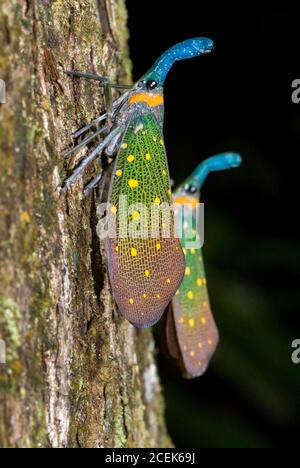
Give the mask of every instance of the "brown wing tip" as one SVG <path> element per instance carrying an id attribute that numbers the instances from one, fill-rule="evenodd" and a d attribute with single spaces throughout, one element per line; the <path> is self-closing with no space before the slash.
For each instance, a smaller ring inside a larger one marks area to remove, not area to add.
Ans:
<path id="1" fill-rule="evenodd" d="M 151 278 L 150 274 L 155 268 L 147 270 L 140 269 L 144 271 L 144 275 L 130 272 L 130 276 L 121 273 L 115 266 L 110 268 L 110 276 L 113 295 L 116 301 L 121 315 L 137 328 L 147 328 L 152 326 L 158 322 L 161 318 L 179 287 L 183 279 L 185 268 L 184 255 L 180 256 L 180 251 L 178 251 L 178 256 L 175 264 L 163 263 L 156 267 L 155 275 Z"/>
<path id="2" fill-rule="evenodd" d="M 182 353 L 180 359 L 180 366 L 182 371 L 183 377 L 187 379 L 191 379 L 203 376 L 207 371 L 210 365 L 212 359 L 218 346 L 219 342 L 219 334 L 217 328 L 215 328 L 214 335 L 209 341 L 208 347 L 206 347 L 205 351 L 199 351 L 191 352 L 187 354 Z"/>
<path id="3" fill-rule="evenodd" d="M 136 307 L 128 307 L 123 304 L 119 304 L 119 308 L 120 314 L 134 326 L 141 329 L 148 328 L 156 324 L 161 318 L 168 304 L 168 303 L 159 304 L 159 307 L 149 307 L 145 304 L 138 304 L 137 302 Z"/>

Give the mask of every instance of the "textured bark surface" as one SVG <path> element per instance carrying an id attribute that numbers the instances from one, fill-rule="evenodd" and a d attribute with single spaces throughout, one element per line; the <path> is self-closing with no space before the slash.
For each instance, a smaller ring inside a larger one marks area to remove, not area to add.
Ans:
<path id="1" fill-rule="evenodd" d="M 156 447 L 170 445 L 163 418 L 163 402 L 154 357 L 154 342 L 150 331 L 138 331 L 119 317 L 110 293 L 104 252 L 96 233 L 96 208 L 92 199 L 82 200 L 82 186 L 93 174 L 97 165 L 63 198 L 59 196 L 59 187 L 65 176 L 77 163 L 82 154 L 66 162 L 62 156 L 63 151 L 71 146 L 70 133 L 103 111 L 103 92 L 97 83 L 70 79 L 63 74 L 63 69 L 86 70 L 111 77 L 115 82 L 131 79 L 127 45 L 126 12 L 123 0 L 16 0 L 0 0 L 0 78 L 5 80 L 7 89 L 6 104 L 0 105 L 0 338 L 5 341 L 7 350 L 7 365 L 0 365 L 0 447 Z"/>

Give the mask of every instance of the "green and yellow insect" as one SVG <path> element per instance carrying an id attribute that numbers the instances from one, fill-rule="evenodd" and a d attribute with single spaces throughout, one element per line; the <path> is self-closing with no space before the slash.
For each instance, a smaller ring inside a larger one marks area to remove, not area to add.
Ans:
<path id="1" fill-rule="evenodd" d="M 168 166 L 163 134 L 163 120 L 164 110 L 163 87 L 168 71 L 176 61 L 191 58 L 210 52 L 213 48 L 213 41 L 205 38 L 196 38 L 178 44 L 166 51 L 146 74 L 113 104 L 110 93 L 113 86 L 105 79 L 78 72 L 68 72 L 74 76 L 99 79 L 104 82 L 109 111 L 75 134 L 76 139 L 98 122 L 106 120 L 105 126 L 76 146 L 76 151 L 102 132 L 108 135 L 91 153 L 87 155 L 65 183 L 64 191 L 74 183 L 88 165 L 105 150 L 107 154 L 115 159 L 115 165 L 109 191 L 108 202 L 109 212 L 114 217 L 109 224 L 116 225 L 115 234 L 106 238 L 106 248 L 110 280 L 113 294 L 122 315 L 137 327 L 149 327 L 159 320 L 182 281 L 184 275 L 185 261 L 181 246 L 176 234 Z M 101 176 L 97 176 L 86 188 L 86 193 L 99 182 Z M 169 219 L 164 221 L 163 212 L 169 211 Z M 68 154 L 73 153 L 74 147 Z"/>
<path id="2" fill-rule="evenodd" d="M 198 232 L 194 232 L 194 227 L 189 224 L 183 228 L 183 236 L 181 240 L 186 260 L 185 277 L 183 282 L 172 301 L 172 306 L 169 310 L 167 319 L 166 334 L 169 351 L 174 358 L 178 359 L 185 378 L 192 378 L 202 375 L 206 370 L 218 344 L 219 334 L 211 311 L 207 287 L 207 283 L 201 248 L 189 248 L 191 239 L 195 238 L 196 243 L 200 241 Z M 192 211 L 199 207 L 201 189 L 205 180 L 210 172 L 223 170 L 238 167 L 241 163 L 241 157 L 234 153 L 224 153 L 208 159 L 201 163 L 191 176 L 181 185 L 177 189 L 174 195 L 174 203 L 180 207 L 185 205 L 188 210 Z M 182 211 L 177 210 L 177 219 Z"/>

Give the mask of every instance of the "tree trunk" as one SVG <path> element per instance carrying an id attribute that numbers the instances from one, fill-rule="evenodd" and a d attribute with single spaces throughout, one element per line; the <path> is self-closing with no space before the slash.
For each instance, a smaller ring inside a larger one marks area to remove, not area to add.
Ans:
<path id="1" fill-rule="evenodd" d="M 103 247 L 96 234 L 96 208 L 92 198 L 82 199 L 82 186 L 100 166 L 95 166 L 66 197 L 59 196 L 59 188 L 66 175 L 78 162 L 78 157 L 65 161 L 62 152 L 71 146 L 70 133 L 103 112 L 103 94 L 99 84 L 67 77 L 63 69 L 85 70 L 108 76 L 115 81 L 131 80 L 127 44 L 126 12 L 123 0 L 0 0 L 0 78 L 6 82 L 6 103 L 0 106 L 0 337 L 6 347 L 6 364 L 0 364 L 0 447 L 150 447 L 169 446 L 170 442 L 165 428 L 163 402 L 154 356 L 154 342 L 150 330 L 138 331 L 120 317 L 111 296 Z"/>

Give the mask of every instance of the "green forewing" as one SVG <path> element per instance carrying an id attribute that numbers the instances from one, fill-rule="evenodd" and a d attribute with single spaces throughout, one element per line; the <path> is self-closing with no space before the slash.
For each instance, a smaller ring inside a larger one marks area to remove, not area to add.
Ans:
<path id="1" fill-rule="evenodd" d="M 207 289 L 205 272 L 201 249 L 187 249 L 185 238 L 182 238 L 182 244 L 186 258 L 186 267 L 185 276 L 180 288 L 172 302 L 173 308 L 173 316 L 177 333 L 177 338 L 184 370 L 186 377 L 193 377 L 202 375 L 206 370 L 210 360 L 217 346 L 219 338 L 217 328 L 211 311 Z"/>
<path id="2" fill-rule="evenodd" d="M 119 202 L 119 195 L 127 195 L 129 204 L 141 202 L 150 207 L 156 198 L 160 197 L 161 201 L 170 204 L 171 200 L 169 174 L 167 159 L 163 138 L 158 124 L 154 116 L 147 114 L 135 118 L 129 125 L 124 137 L 119 154 L 116 166 L 115 174 L 122 170 L 122 176 L 115 176 L 113 183 L 111 195 L 111 203 L 117 206 Z M 130 180 L 135 180 L 139 184 L 136 190 L 129 187 Z"/>
<path id="3" fill-rule="evenodd" d="M 117 214 L 117 239 L 107 239 L 107 246 L 110 277 L 114 296 L 123 316 L 136 326 L 143 327 L 149 326 L 157 322 L 180 285 L 184 274 L 184 258 L 180 242 L 175 236 L 174 216 L 173 212 L 169 210 L 171 221 L 170 235 L 166 239 L 163 235 L 163 221 L 159 216 L 159 228 L 157 234 L 151 238 L 151 229 L 154 219 L 151 215 L 151 207 L 161 208 L 165 204 L 170 207 L 172 198 L 165 147 L 160 126 L 155 117 L 150 113 L 136 115 L 132 118 L 126 130 L 116 163 L 110 193 L 110 200 L 112 204 L 112 212 Z M 138 238 L 131 238 L 129 234 L 122 238 L 124 225 L 133 225 L 138 233 Z M 130 208 L 128 216 L 123 217 L 124 213 L 120 200 L 120 196 L 126 196 Z"/>

